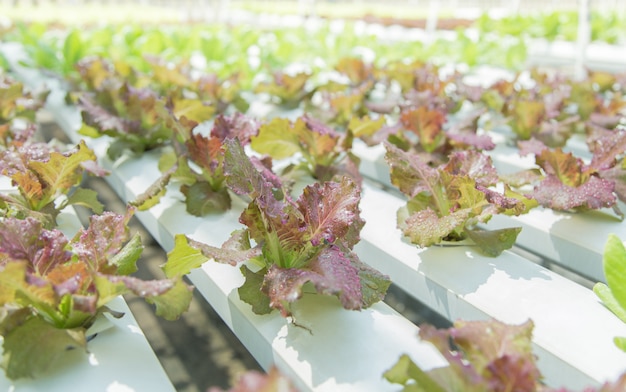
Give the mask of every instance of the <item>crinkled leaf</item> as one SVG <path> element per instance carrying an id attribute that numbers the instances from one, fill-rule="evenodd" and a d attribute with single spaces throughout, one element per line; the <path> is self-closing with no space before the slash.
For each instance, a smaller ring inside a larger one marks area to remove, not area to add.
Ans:
<path id="1" fill-rule="evenodd" d="M 267 154 L 276 159 L 282 159 L 290 157 L 301 150 L 299 136 L 291 124 L 289 119 L 283 118 L 274 118 L 268 123 L 262 125 L 259 129 L 258 135 L 252 137 L 250 145 L 256 151 L 262 154 Z M 305 124 L 300 123 L 300 127 Z"/>
<path id="2" fill-rule="evenodd" d="M 55 306 L 57 297 L 51 284 L 47 283 L 42 283 L 39 285 L 30 285 L 26 280 L 27 263 L 21 262 L 9 262 L 4 265 L 0 275 L 0 305 L 19 303 L 25 307 L 32 306 L 50 313 Z"/>
<path id="3" fill-rule="evenodd" d="M 11 218 L 5 219 L 0 227 L 0 253 L 5 253 L 12 259 L 18 261 L 26 261 L 34 271 L 42 275 L 51 270 L 57 265 L 68 262 L 71 256 L 66 248 L 68 241 L 61 231 L 57 230 L 44 230 L 42 223 L 33 218 L 29 217 L 23 220 Z M 0 259 L 0 265 L 4 264 Z"/>
<path id="4" fill-rule="evenodd" d="M 532 193 L 532 196 L 543 206 L 558 210 L 589 209 L 598 209 L 615 206 L 616 200 L 616 196 L 614 192 L 615 183 L 611 181 L 601 178 L 592 175 L 587 181 L 577 186 L 569 186 L 564 184 L 555 176 L 548 176 L 538 185 Z"/>
<path id="5" fill-rule="evenodd" d="M 433 343 L 449 362 L 449 366 L 435 369 L 426 372 L 435 382 L 445 390 L 465 390 L 469 391 L 498 390 L 535 391 L 541 384 L 541 375 L 536 365 L 532 349 L 531 337 L 533 324 L 530 320 L 520 325 L 509 325 L 493 320 L 487 321 L 457 321 L 451 329 L 437 330 L 427 324 L 420 329 L 420 337 Z"/>
<path id="6" fill-rule="evenodd" d="M 220 140 L 235 137 L 239 139 L 242 145 L 247 145 L 250 141 L 252 137 L 258 134 L 260 125 L 257 119 L 244 115 L 240 112 L 236 112 L 229 116 L 220 115 L 215 118 L 214 125 L 211 132 L 211 136 L 217 137 Z"/>
<path id="7" fill-rule="evenodd" d="M 493 165 L 491 157 L 478 151 L 470 150 L 458 151 L 450 154 L 449 159 L 443 170 L 454 175 L 471 177 L 478 185 L 487 186 L 493 185 L 497 183 L 500 178 L 496 169 Z"/>
<path id="8" fill-rule="evenodd" d="M 305 227 L 309 235 L 309 239 L 313 245 L 318 245 L 324 241 L 332 243 L 339 241 L 350 249 L 359 241 L 359 233 L 364 224 L 359 215 L 360 190 L 355 183 L 345 176 L 340 183 L 332 182 L 327 182 L 323 184 L 317 183 L 306 187 L 296 203 L 303 216 Z"/>
<path id="9" fill-rule="evenodd" d="M 326 295 L 338 295 L 345 309 L 360 309 L 362 296 L 357 268 L 351 264 L 349 259 L 337 247 L 332 247 L 320 254 L 317 259 L 309 263 L 308 268 L 281 268 L 275 265 L 270 266 L 264 278 L 262 290 L 270 299 L 270 307 L 280 310 L 284 318 L 291 314 L 287 305 L 301 298 L 303 285 L 308 282 L 312 283 L 318 293 Z"/>
<path id="10" fill-rule="evenodd" d="M 422 192 L 426 192 L 434 198 L 440 201 L 443 191 L 440 185 L 439 172 L 434 168 L 430 167 L 415 154 L 410 154 L 389 143 L 384 143 L 386 148 L 386 153 L 385 158 L 390 168 L 390 175 L 392 184 L 399 188 L 402 193 L 412 197 Z"/>
<path id="11" fill-rule="evenodd" d="M 599 171 L 609 169 L 615 166 L 619 157 L 623 155 L 626 150 L 626 133 L 622 130 L 617 129 L 614 131 L 609 133 L 605 133 L 600 137 L 594 140 L 588 141 L 589 149 L 593 154 L 592 159 L 589 165 L 590 169 Z"/>
<path id="12" fill-rule="evenodd" d="M 78 100 L 78 104 L 82 111 L 82 118 L 85 124 L 81 127 L 81 134 L 88 136 L 95 134 L 96 136 L 100 136 L 104 134 L 123 134 L 128 132 L 133 127 L 133 123 L 130 120 L 119 117 L 111 113 L 104 108 L 94 103 L 91 98 L 86 95 L 81 95 Z"/>
<path id="13" fill-rule="evenodd" d="M 358 274 L 361 285 L 361 302 L 363 308 L 367 308 L 376 303 L 383 300 L 391 283 L 390 278 L 377 270 L 362 262 L 354 252 L 348 254 L 352 264 L 358 269 Z"/>
<path id="14" fill-rule="evenodd" d="M 421 247 L 427 247 L 439 243 L 448 237 L 458 226 L 462 226 L 467 219 L 471 212 L 469 209 L 458 210 L 451 214 L 440 217 L 432 209 L 428 208 L 407 216 L 405 208 L 398 211 L 398 227 L 402 230 L 403 234 L 409 238 L 411 242 Z"/>
<path id="15" fill-rule="evenodd" d="M 531 320 L 519 325 L 509 325 L 493 320 L 489 321 L 458 321 L 454 323 L 454 328 L 449 331 L 454 343 L 462 350 L 466 358 L 479 373 L 485 375 L 485 371 L 494 372 L 490 366 L 495 361 L 508 356 L 513 357 L 518 356 L 525 359 L 534 366 L 534 358 L 532 352 L 532 332 L 534 325 Z M 539 371 L 534 367 L 535 372 Z"/>
<path id="16" fill-rule="evenodd" d="M 222 141 L 216 137 L 207 137 L 200 134 L 193 134 L 186 143 L 187 149 L 189 153 L 189 158 L 195 163 L 212 176 L 216 174 L 216 170 L 220 167 L 220 163 L 222 159 Z"/>
<path id="17" fill-rule="evenodd" d="M 282 192 L 280 179 L 269 169 L 253 159 L 248 157 L 245 152 L 238 139 L 227 139 L 224 142 L 225 153 L 224 151 L 224 171 L 229 189 L 240 195 L 247 195 L 254 199 L 256 204 L 269 216 L 279 216 L 284 204 L 277 198 L 284 195 L 276 195 Z"/>
<path id="18" fill-rule="evenodd" d="M 81 328 L 73 329 L 58 329 L 38 317 L 31 317 L 4 336 L 3 350 L 4 354 L 2 366 L 5 370 L 7 377 L 11 379 L 28 378 L 39 376 L 44 372 L 54 363 L 60 361 L 69 348 L 86 348 L 85 330 Z"/>
<path id="19" fill-rule="evenodd" d="M 106 272 L 110 271 L 111 263 L 110 259 L 121 250 L 125 243 L 129 238 L 129 232 L 128 223 L 133 214 L 133 210 L 129 209 L 125 215 L 120 215 L 110 212 L 106 212 L 101 215 L 91 215 L 90 220 L 89 227 L 80 231 L 76 236 L 77 240 L 72 242 L 73 250 L 80 260 L 94 267 L 97 271 Z"/>
<path id="20" fill-rule="evenodd" d="M 403 112 L 401 116 L 401 120 L 404 126 L 416 134 L 419 138 L 418 143 L 426 152 L 433 152 L 445 143 L 446 136 L 443 130 L 443 125 L 446 121 L 444 112 L 435 109 L 431 110 L 424 106 L 421 106 L 412 110 Z"/>
<path id="21" fill-rule="evenodd" d="M 494 230 L 466 230 L 465 232 L 470 239 L 480 248 L 482 252 L 491 257 L 495 257 L 501 254 L 505 250 L 510 249 L 514 244 L 518 235 L 521 231 L 521 227 L 515 227 L 513 228 L 509 228 Z"/>
<path id="22" fill-rule="evenodd" d="M 213 259 L 218 262 L 234 265 L 246 261 L 253 259 L 261 253 L 260 247 L 251 248 L 246 231 L 241 230 L 233 232 L 231 236 L 220 248 L 208 245 L 191 239 L 183 235 L 175 235 L 175 247 L 168 254 L 168 260 L 163 269 L 167 277 L 181 276 L 187 274 L 193 269 L 200 267 L 203 263 L 210 259 Z"/>
<path id="23" fill-rule="evenodd" d="M 45 182 L 48 193 L 53 194 L 56 192 L 61 193 L 65 193 L 71 188 L 79 184 L 82 179 L 83 169 L 82 162 L 96 160 L 95 154 L 86 145 L 82 140 L 78 145 L 76 150 L 68 154 L 62 154 L 54 151 L 50 153 L 50 157 L 48 161 L 33 161 L 29 162 L 30 168 Z"/>
<path id="24" fill-rule="evenodd" d="M 555 150 L 545 149 L 538 155 L 536 155 L 536 161 L 539 166 L 543 168 L 548 175 L 556 176 L 565 186 L 576 187 L 582 184 L 587 180 L 588 176 L 585 170 L 584 165 L 581 159 L 574 157 L 572 153 L 565 153 L 560 148 Z"/>

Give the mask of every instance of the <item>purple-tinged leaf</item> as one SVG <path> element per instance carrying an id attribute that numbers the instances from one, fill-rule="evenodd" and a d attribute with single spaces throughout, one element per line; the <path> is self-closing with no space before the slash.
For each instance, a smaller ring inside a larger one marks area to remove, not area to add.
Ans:
<path id="1" fill-rule="evenodd" d="M 599 173 L 599 176 L 603 179 L 614 182 L 615 186 L 614 191 L 617 196 L 622 202 L 626 202 L 626 168 L 623 167 L 623 165 L 619 165 L 612 168 L 604 170 Z"/>
<path id="2" fill-rule="evenodd" d="M 494 185 L 498 182 L 499 178 L 498 172 L 493 165 L 491 157 L 478 151 L 472 150 L 454 152 L 450 154 L 448 163 L 442 169 L 451 174 L 458 176 L 466 176 L 475 180 L 477 185 L 488 186 Z"/>
<path id="3" fill-rule="evenodd" d="M 310 241 L 315 247 L 323 242 L 333 243 L 339 241 L 350 250 L 359 240 L 358 234 L 365 223 L 359 215 L 360 188 L 345 176 L 340 183 L 328 182 L 323 184 L 317 183 L 306 187 L 296 202 L 304 220 Z"/>
<path id="4" fill-rule="evenodd" d="M 137 122 L 114 115 L 102 107 L 93 102 L 92 98 L 85 94 L 81 94 L 78 100 L 78 105 L 82 111 L 83 122 L 105 133 L 111 131 L 122 134 L 128 133 L 132 129 L 138 126 Z"/>
<path id="5" fill-rule="evenodd" d="M 447 132 L 446 135 L 451 141 L 455 145 L 462 149 L 466 149 L 469 147 L 473 147 L 479 150 L 492 150 L 495 148 L 495 144 L 489 135 L 479 135 L 475 133 L 469 132 Z"/>
<path id="6" fill-rule="evenodd" d="M 464 222 L 467 220 L 471 213 L 469 209 L 458 210 L 448 215 L 439 217 L 436 212 L 429 208 L 415 212 L 407 217 L 402 209 L 398 211 L 398 227 L 402 230 L 403 234 L 409 238 L 411 242 L 421 247 L 427 247 L 439 243 L 445 239 L 458 227 L 463 227 Z"/>
<path id="7" fill-rule="evenodd" d="M 224 142 L 225 153 L 224 151 L 224 170 L 228 186 L 235 193 L 241 195 L 247 195 L 256 200 L 261 208 L 267 213 L 273 216 L 280 214 L 283 204 L 276 200 L 274 193 L 276 177 L 267 175 L 269 170 L 258 171 L 258 167 L 246 154 L 238 139 L 227 139 Z"/>
<path id="8" fill-rule="evenodd" d="M 544 143 L 537 139 L 531 138 L 530 140 L 526 140 L 518 141 L 517 143 L 519 150 L 519 156 L 534 155 L 540 155 L 544 150 L 549 149 Z"/>
<path id="9" fill-rule="evenodd" d="M 605 134 L 601 137 L 588 142 L 589 148 L 593 155 L 589 168 L 593 170 L 600 171 L 609 169 L 615 166 L 619 157 L 622 157 L 626 151 L 626 131 L 617 129 L 613 132 Z"/>
<path id="10" fill-rule="evenodd" d="M 70 253 L 66 248 L 68 242 L 63 233 L 57 230 L 44 230 L 41 222 L 29 217 L 23 220 L 11 218 L 5 219 L 0 227 L 0 253 L 4 253 L 14 260 L 24 260 L 28 262 L 32 270 L 43 276 L 57 265 L 65 263 L 69 261 L 71 257 Z"/>
<path id="11" fill-rule="evenodd" d="M 349 309 L 360 309 L 362 305 L 361 284 L 358 275 L 358 270 L 338 247 L 333 246 L 320 253 L 316 259 L 309 263 L 308 268 L 304 269 L 294 268 L 283 268 L 273 265 L 268 269 L 263 282 L 262 290 L 270 299 L 270 307 L 280 310 L 282 315 L 286 317 L 290 315 L 288 304 L 294 302 L 302 296 L 302 287 L 306 282 L 311 282 L 320 294 L 338 296 L 344 308 Z"/>
<path id="12" fill-rule="evenodd" d="M 226 139 L 235 137 L 239 139 L 242 145 L 247 145 L 252 137 L 258 134 L 260 125 L 258 121 L 241 113 L 237 112 L 229 116 L 218 115 L 215 120 L 211 135 L 216 137 L 222 141 Z"/>
<path id="13" fill-rule="evenodd" d="M 427 192 L 432 195 L 436 195 L 441 192 L 437 188 L 440 176 L 438 170 L 429 166 L 416 155 L 408 153 L 389 143 L 384 143 L 386 151 L 385 159 L 390 167 L 390 175 L 392 184 L 399 188 L 401 192 L 411 197 L 423 192 Z"/>
<path id="14" fill-rule="evenodd" d="M 615 182 L 594 176 L 590 177 L 588 181 L 580 185 L 575 187 L 564 184 L 555 176 L 547 176 L 536 188 L 531 195 L 543 206 L 558 210 L 591 209 L 612 208 L 616 202 L 616 195 L 614 194 Z"/>
<path id="15" fill-rule="evenodd" d="M 106 212 L 101 215 L 91 215 L 88 229 L 82 229 L 77 235 L 77 240 L 72 244 L 74 252 L 81 261 L 89 265 L 92 265 L 95 270 L 106 273 L 112 273 L 111 269 L 116 267 L 110 263 L 110 259 L 121 250 L 125 243 L 129 238 L 129 232 L 128 223 L 134 213 L 134 209 L 129 209 L 125 215 L 120 215 L 110 212 Z"/>

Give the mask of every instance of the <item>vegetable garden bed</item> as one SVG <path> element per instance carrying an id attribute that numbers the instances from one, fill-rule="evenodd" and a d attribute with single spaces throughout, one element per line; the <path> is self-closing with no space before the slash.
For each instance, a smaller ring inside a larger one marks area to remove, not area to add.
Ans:
<path id="1" fill-rule="evenodd" d="M 434 346 L 417 337 L 421 330 L 382 302 L 367 303 L 357 312 L 345 311 L 347 286 L 328 292 L 340 298 L 319 295 L 335 283 L 308 278 L 314 284 L 302 285 L 277 300 L 269 290 L 270 305 L 251 301 L 241 289 L 257 271 L 246 269 L 243 274 L 231 265 L 204 260 L 200 253 L 178 248 L 183 240 L 204 243 L 216 260 L 224 255 L 218 252 L 239 250 L 232 241 L 222 246 L 245 222 L 262 213 L 264 204 L 286 206 L 288 197 L 263 192 L 261 166 L 249 164 L 233 142 L 223 142 L 226 181 L 234 181 L 238 169 L 248 174 L 247 181 L 240 180 L 228 190 L 230 206 L 226 211 L 199 216 L 190 212 L 190 186 L 182 187 L 160 170 L 165 150 L 159 147 L 133 154 L 123 150 L 112 158 L 113 135 L 86 139 L 84 123 L 90 120 L 81 111 L 90 112 L 92 135 L 111 118 L 91 108 L 85 98 L 69 103 L 64 85 L 38 71 L 22 67 L 17 62 L 21 54 L 4 47 L 13 71 L 33 87 L 45 86 L 51 90 L 45 106 L 74 143 L 85 142 L 111 174 L 105 178 L 124 201 L 140 206 L 136 216 L 171 256 L 182 255 L 197 269 L 185 265 L 171 268 L 190 269 L 188 277 L 265 369 L 277 366 L 300 390 L 373 390 L 398 390 L 383 375 L 405 353 L 426 372 L 447 363 Z M 626 354 L 614 344 L 613 337 L 626 335 L 626 324 L 607 309 L 591 290 L 534 262 L 536 255 L 596 281 L 607 282 L 602 267 L 603 246 L 610 233 L 622 233 L 624 223 L 609 210 L 575 212 L 560 212 L 541 207 L 518 216 L 493 213 L 493 218 L 477 222 L 479 229 L 496 230 L 517 226 L 522 229 L 514 244 L 535 255 L 502 248 L 486 255 L 477 246 L 454 242 L 452 233 L 443 244 L 419 247 L 411 243 L 398 226 L 396 214 L 411 199 L 394 188 L 407 177 L 419 177 L 410 170 L 422 167 L 398 149 L 389 145 L 369 147 L 356 141 L 352 152 L 360 158 L 359 172 L 364 178 L 359 189 L 359 211 L 365 223 L 352 253 L 344 257 L 357 265 L 354 257 L 387 275 L 400 288 L 453 323 L 457 319 L 474 320 L 496 319 L 509 324 L 521 324 L 530 319 L 534 324 L 532 344 L 544 382 L 551 387 L 563 386 L 576 390 L 617 380 L 626 370 Z M 282 99 L 283 106 L 271 104 L 272 116 L 287 117 L 294 121 L 274 122 L 256 110 L 269 107 L 260 93 L 251 103 L 248 115 L 265 122 L 252 140 L 251 149 L 272 146 L 261 134 L 275 128 L 323 129 L 321 135 L 333 134 L 320 123 L 301 117 L 299 110 L 284 105 L 288 99 L 278 82 L 268 95 Z M 525 169 L 531 164 L 506 142 L 506 134 L 489 154 L 496 168 Z M 353 236 L 349 223 L 340 236 L 320 229 L 322 238 L 309 241 L 316 246 L 344 247 L 348 245 L 334 242 Z M 330 197 L 338 197 L 337 205 L 350 204 L 342 199 L 345 187 L 332 193 L 321 187 L 305 188 L 308 195 L 326 196 L 319 201 L 319 210 Z M 364 266 L 367 281 L 360 286 L 373 298 L 385 281 Z M 188 139 L 182 114 L 196 115 L 202 111 L 191 106 L 167 124 Z M 276 163 L 298 165 L 298 159 L 283 153 L 298 142 L 283 140 Z M 345 72 L 355 83 L 368 72 L 352 61 Z M 256 238 L 258 244 L 247 242 L 245 251 L 252 252 L 262 242 Z M 259 223 L 249 227 L 248 236 L 258 235 Z M 213 117 L 197 129 L 214 126 Z M 150 189 L 161 180 L 165 185 L 154 191 Z M 258 307 L 268 307 L 267 314 L 259 314 Z M 349 210 L 338 215 L 342 218 L 356 212 Z M 323 174 L 317 166 L 308 174 Z M 250 157 L 261 156 L 245 147 Z M 276 249 L 263 248 L 263 255 Z M 285 280 L 275 291 L 284 290 Z M 259 252 L 250 259 L 260 260 Z M 479 172 L 490 170 L 485 165 Z"/>

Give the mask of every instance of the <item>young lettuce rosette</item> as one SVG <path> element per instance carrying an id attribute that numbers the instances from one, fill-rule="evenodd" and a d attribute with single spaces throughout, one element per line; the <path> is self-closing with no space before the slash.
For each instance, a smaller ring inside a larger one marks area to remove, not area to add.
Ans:
<path id="1" fill-rule="evenodd" d="M 504 194 L 495 189 L 499 179 L 496 170 L 488 156 L 480 152 L 472 150 L 460 151 L 451 154 L 447 163 L 434 167 L 428 165 L 417 155 L 408 153 L 389 143 L 384 143 L 387 150 L 385 158 L 389 164 L 391 181 L 403 193 L 408 197 L 407 204 L 398 210 L 398 226 L 411 242 L 421 247 L 426 247 L 444 242 L 468 243 L 476 245 L 484 254 L 495 257 L 503 251 L 512 247 L 521 229 L 517 227 L 494 230 L 481 230 L 480 225 L 488 222 L 493 215 L 499 213 L 517 215 L 524 213 L 536 205 L 534 201 L 514 192 L 505 186 Z"/>
<path id="2" fill-rule="evenodd" d="M 38 376 L 70 348 L 87 349 L 87 330 L 101 314 L 109 311 L 105 305 L 115 297 L 129 293 L 142 297 L 156 306 L 156 313 L 166 319 L 174 319 L 187 309 L 191 298 L 191 289 L 179 278 L 145 281 L 128 275 L 138 270 L 136 264 L 143 249 L 139 234 L 130 237 L 128 222 L 132 215 L 132 209 L 125 216 L 108 212 L 92 216 L 88 228 L 81 230 L 70 240 L 58 229 L 45 229 L 39 221 L 30 217 L 25 219 L 5 218 L 0 226 L 0 335 L 2 339 L 3 356 L 0 365 L 10 379 Z"/>
<path id="3" fill-rule="evenodd" d="M 102 213 L 103 205 L 97 200 L 97 192 L 80 187 L 84 175 L 103 176 L 109 174 L 96 163 L 96 157 L 93 151 L 82 141 L 72 149 L 61 152 L 46 143 L 29 140 L 23 142 L 12 143 L 7 149 L 0 151 L 0 174 L 9 177 L 16 188 L 16 192 L 0 194 L 0 216 L 21 218 L 32 217 L 43 222 L 46 228 L 51 228 L 55 226 L 56 218 L 62 209 L 70 205 L 79 205 L 87 208 L 96 213 Z"/>
<path id="4" fill-rule="evenodd" d="M 225 171 L 229 187 L 234 193 L 248 197 L 251 201 L 239 218 L 246 228 L 233 232 L 228 240 L 219 248 L 204 244 L 182 235 L 177 236 L 175 249 L 168 255 L 173 262 L 165 275 L 174 276 L 187 273 L 209 259 L 234 265 L 241 264 L 241 271 L 246 277 L 245 282 L 238 290 L 241 300 L 251 305 L 256 314 L 266 314 L 277 308 L 285 318 L 291 316 L 290 306 L 302 296 L 304 285 L 308 283 L 320 294 L 337 296 L 345 309 L 362 309 L 382 300 L 390 283 L 388 278 L 360 261 L 352 249 L 359 240 L 359 234 L 364 222 L 359 215 L 360 188 L 346 176 L 339 182 L 316 183 L 305 188 L 297 200 L 292 199 L 279 180 L 260 160 L 247 156 L 237 139 L 227 139 L 225 143 Z"/>
<path id="5" fill-rule="evenodd" d="M 420 328 L 419 337 L 432 343 L 448 362 L 448 366 L 438 367 L 428 370 L 422 370 L 408 355 L 403 355 L 394 366 L 385 373 L 384 377 L 392 383 L 403 385 L 403 392 L 417 391 L 444 392 L 460 391 L 481 392 L 515 391 L 522 392 L 568 392 L 566 388 L 553 388 L 545 385 L 532 350 L 532 335 L 534 324 L 531 319 L 520 325 L 510 325 L 494 319 L 481 321 L 456 321 L 452 327 L 447 329 L 437 329 L 427 324 Z M 589 392 L 614 392 L 623 391 L 626 386 L 626 373 L 613 382 L 608 382 L 598 388 L 589 387 L 583 390 Z"/>

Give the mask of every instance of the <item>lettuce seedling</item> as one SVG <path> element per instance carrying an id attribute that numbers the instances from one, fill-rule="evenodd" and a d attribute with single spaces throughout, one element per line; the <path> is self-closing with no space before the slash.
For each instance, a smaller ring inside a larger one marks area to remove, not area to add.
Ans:
<path id="1" fill-rule="evenodd" d="M 230 116 L 218 115 L 208 136 L 193 131 L 198 123 L 184 119 L 178 120 L 174 115 L 170 116 L 170 123 L 177 134 L 184 143 L 175 142 L 173 146 L 180 148 L 164 151 L 160 159 L 159 167 L 163 173 L 161 177 L 141 195 L 134 200 L 130 204 L 141 210 L 146 210 L 158 203 L 160 199 L 166 192 L 166 188 L 172 179 L 181 183 L 180 189 L 185 197 L 186 211 L 195 216 L 203 216 L 209 214 L 223 212 L 231 208 L 231 198 L 226 182 L 224 171 L 224 153 L 222 146 L 225 139 L 236 137 L 244 146 L 250 142 L 250 138 L 258 132 L 258 122 L 240 113 L 236 113 Z"/>
<path id="2" fill-rule="evenodd" d="M 290 305 L 302 296 L 303 286 L 309 282 L 318 293 L 337 296 L 345 309 L 362 309 L 382 300 L 390 283 L 388 278 L 360 261 L 352 249 L 359 240 L 359 234 L 364 222 L 359 215 L 360 188 L 346 176 L 339 182 L 316 183 L 306 187 L 298 199 L 294 201 L 283 188 L 280 180 L 256 159 L 247 156 L 237 139 L 228 139 L 224 141 L 225 155 L 225 171 L 230 189 L 237 194 L 249 197 L 251 201 L 240 217 L 240 222 L 247 227 L 234 232 L 228 240 L 219 248 L 200 243 L 181 235 L 176 237 L 176 246 L 170 255 L 171 259 L 180 261 L 171 265 L 171 270 L 165 270 L 168 276 L 187 273 L 209 259 L 235 265 L 244 261 L 240 268 L 245 277 L 245 282 L 238 290 L 241 300 L 252 305 L 252 310 L 258 314 L 266 314 L 277 308 L 285 318 L 291 316 Z"/>
<path id="3" fill-rule="evenodd" d="M 126 150 L 138 154 L 163 146 L 169 143 L 173 135 L 172 130 L 167 126 L 161 115 L 166 105 L 165 100 L 161 98 L 153 91 L 147 88 L 135 88 L 127 84 L 123 84 L 118 86 L 114 86 L 103 92 L 77 94 L 77 106 L 82 110 L 83 126 L 78 132 L 83 135 L 96 138 L 105 135 L 114 138 L 107 151 L 109 158 L 116 161 Z"/>
<path id="4" fill-rule="evenodd" d="M 0 194 L 0 211 L 3 216 L 13 216 L 21 218 L 30 216 L 41 220 L 48 229 L 55 226 L 56 217 L 62 209 L 69 205 L 79 205 L 88 208 L 97 213 L 101 213 L 103 208 L 102 204 L 98 202 L 96 191 L 80 188 L 84 173 L 99 176 L 109 174 L 97 165 L 95 155 L 82 140 L 75 148 L 66 152 L 55 151 L 48 144 L 40 142 L 30 142 L 15 146 L 0 152 L 0 174 L 10 177 L 19 192 L 15 194 Z"/>
<path id="5" fill-rule="evenodd" d="M 133 293 L 156 305 L 156 313 L 167 319 L 175 319 L 188 307 L 191 297 L 190 288 L 180 279 L 169 279 L 145 281 L 128 275 L 136 271 L 136 263 L 142 252 L 141 237 L 136 233 L 131 239 L 127 224 L 133 213 L 130 209 L 126 215 L 119 215 L 107 212 L 101 215 L 92 215 L 88 229 L 81 230 L 70 240 L 58 229 L 46 230 L 39 221 L 30 217 L 25 219 L 5 218 L 0 226 L 0 334 L 3 338 L 3 355 L 1 365 L 10 379 L 37 376 L 51 364 L 60 359 L 69 347 L 87 349 L 86 332 L 98 316 L 107 311 L 106 304 L 119 295 Z"/>
<path id="6" fill-rule="evenodd" d="M 340 133 L 328 126 L 304 114 L 294 122 L 284 118 L 275 118 L 261 126 L 257 135 L 251 137 L 251 146 L 256 152 L 269 155 L 272 159 L 282 159 L 293 158 L 296 162 L 287 166 L 282 172 L 283 176 L 293 172 L 304 172 L 319 181 L 329 181 L 347 175 L 351 177 L 356 183 L 360 184 L 362 179 L 358 171 L 359 159 L 351 152 L 353 136 L 350 132 Z"/>
<path id="7" fill-rule="evenodd" d="M 256 84 L 254 88 L 254 93 L 264 93 L 269 95 L 272 103 L 276 104 L 285 109 L 294 109 L 300 106 L 303 101 L 308 99 L 316 91 L 305 86 L 312 74 L 305 72 L 300 72 L 293 75 L 280 71 L 272 73 L 272 79 L 268 81 L 262 81 Z"/>
<path id="8" fill-rule="evenodd" d="M 626 249 L 622 241 L 616 235 L 612 234 L 608 238 L 604 249 L 603 258 L 603 268 L 607 284 L 600 282 L 596 283 L 593 288 L 594 293 L 600 298 L 606 307 L 610 310 L 626 324 Z M 615 337 L 614 341 L 617 346 L 624 351 L 626 351 L 626 337 Z"/>
<path id="9" fill-rule="evenodd" d="M 391 383 L 404 385 L 403 392 L 418 391 L 447 392 L 458 391 L 473 391 L 477 392 L 492 391 L 549 392 L 567 392 L 564 388 L 552 388 L 544 385 L 542 375 L 537 366 L 536 358 L 532 351 L 532 333 L 534 325 L 531 319 L 520 325 L 509 325 L 493 319 L 485 321 L 456 321 L 451 328 L 438 330 L 429 325 L 423 325 L 420 329 L 419 335 L 421 339 L 431 342 L 448 362 L 448 366 L 440 367 L 424 371 L 406 355 L 401 356 L 398 362 L 383 375 Z M 587 392 L 617 392 L 626 389 L 626 373 L 613 383 L 609 382 L 597 389 L 587 388 Z"/>
<path id="10" fill-rule="evenodd" d="M 534 154 L 536 163 L 541 170 L 533 169 L 515 173 L 506 177 L 506 181 L 517 187 L 531 185 L 535 188 L 528 196 L 532 197 L 542 206 L 556 210 L 567 211 L 584 211 L 605 208 L 611 208 L 622 219 L 623 215 L 617 203 L 618 199 L 626 202 L 626 188 L 623 155 L 626 150 L 626 136 L 624 132 L 615 131 L 601 135 L 589 141 L 589 148 L 593 155 L 591 161 L 587 164 L 580 158 L 576 157 L 571 153 L 566 153 L 560 148 L 552 149 L 547 147 L 542 143 L 534 139 L 526 142 L 519 142 L 520 150 L 520 155 Z"/>
<path id="11" fill-rule="evenodd" d="M 464 114 L 459 118 L 453 121 L 449 121 L 449 115 L 444 110 L 420 106 L 413 109 L 405 110 L 401 113 L 399 122 L 393 131 L 383 128 L 380 132 L 388 134 L 386 140 L 405 151 L 410 151 L 421 156 L 424 161 L 431 162 L 431 165 L 437 165 L 445 162 L 450 154 L 455 151 L 472 149 L 479 151 L 494 149 L 495 145 L 488 135 L 481 135 L 477 133 L 479 116 L 485 111 L 482 109 L 474 110 Z"/>
<path id="12" fill-rule="evenodd" d="M 509 228 L 491 231 L 477 229 L 477 224 L 487 222 L 495 213 L 504 213 L 518 215 L 527 211 L 532 206 L 532 202 L 506 188 L 504 195 L 490 188 L 498 182 L 498 176 L 489 157 L 479 152 L 471 150 L 456 152 L 450 155 L 448 162 L 437 167 L 432 167 L 422 161 L 418 155 L 405 152 L 389 143 L 384 143 L 387 150 L 385 158 L 390 168 L 391 182 L 402 192 L 409 197 L 408 203 L 397 211 L 398 226 L 411 242 L 421 247 L 425 247 L 447 241 L 462 241 L 467 239 L 479 247 L 481 251 L 490 256 L 496 256 L 513 245 L 521 228 Z"/>
<path id="13" fill-rule="evenodd" d="M 7 76 L 0 73 L 0 149 L 4 149 L 13 144 L 21 144 L 29 140 L 34 131 L 34 125 L 36 113 L 44 104 L 49 91 L 35 92 L 28 91 L 24 88 L 23 84 L 15 81 Z M 26 125 L 20 126 L 16 123 L 15 119 L 20 119 L 25 120 Z"/>

